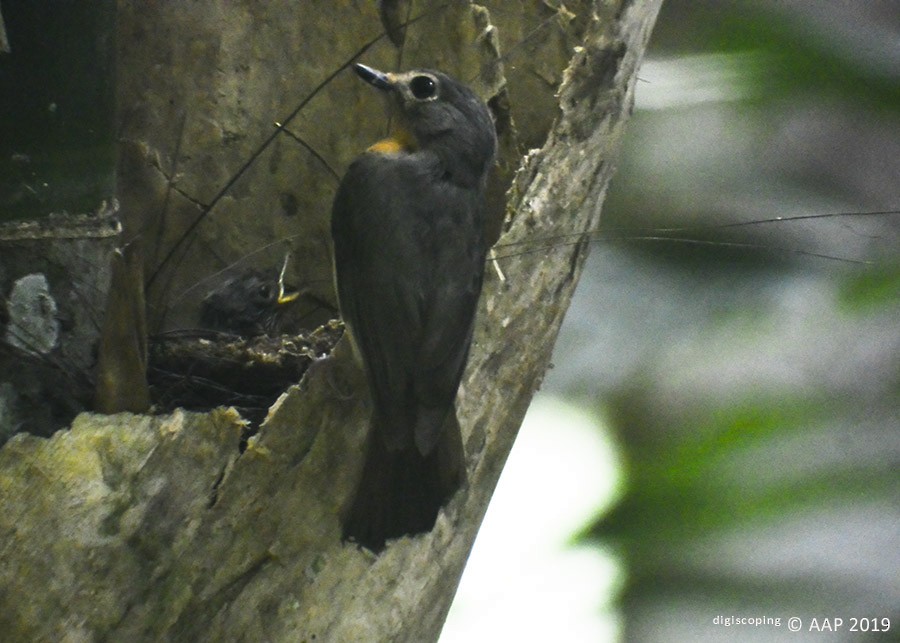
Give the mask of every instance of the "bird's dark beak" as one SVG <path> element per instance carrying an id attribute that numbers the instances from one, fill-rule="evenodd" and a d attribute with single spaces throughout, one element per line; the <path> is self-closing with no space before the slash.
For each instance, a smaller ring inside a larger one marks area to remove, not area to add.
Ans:
<path id="1" fill-rule="evenodd" d="M 385 91 L 389 90 L 393 88 L 393 83 L 387 74 L 367 66 L 359 63 L 354 63 L 354 69 L 359 76 L 365 81 L 380 90 Z"/>

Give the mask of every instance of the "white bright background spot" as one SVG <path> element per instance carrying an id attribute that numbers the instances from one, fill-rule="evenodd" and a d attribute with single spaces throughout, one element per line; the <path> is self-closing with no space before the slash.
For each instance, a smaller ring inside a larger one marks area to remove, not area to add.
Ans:
<path id="1" fill-rule="evenodd" d="M 621 473 L 613 443 L 598 423 L 598 419 L 553 397 L 538 394 L 533 401 L 499 481 L 440 639 L 440 643 L 474 643 L 504 641 L 552 641 L 562 643 L 600 643 L 619 639 L 619 622 L 610 605 L 623 573 L 616 559 L 596 547 L 572 546 L 572 536 L 615 499 Z"/>

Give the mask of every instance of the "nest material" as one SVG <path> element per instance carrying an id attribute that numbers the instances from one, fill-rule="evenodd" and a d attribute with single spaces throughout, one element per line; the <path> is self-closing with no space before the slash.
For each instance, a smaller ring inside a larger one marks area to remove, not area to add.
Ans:
<path id="1" fill-rule="evenodd" d="M 217 333 L 182 333 L 165 335 L 150 340 L 148 377 L 155 409 L 165 412 L 180 407 L 192 410 L 207 410 L 220 406 L 233 406 L 253 425 L 262 421 L 271 405 L 289 386 L 298 383 L 309 366 L 329 353 L 343 333 L 341 321 L 332 321 L 308 333 L 295 335 L 263 336 L 247 338 Z"/>

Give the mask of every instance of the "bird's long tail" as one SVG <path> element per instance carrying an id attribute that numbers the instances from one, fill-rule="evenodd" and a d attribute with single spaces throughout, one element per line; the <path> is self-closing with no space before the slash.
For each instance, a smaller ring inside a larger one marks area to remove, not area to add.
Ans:
<path id="1" fill-rule="evenodd" d="M 362 476 L 353 501 L 344 520 L 343 539 L 353 541 L 377 553 L 383 549 L 388 539 L 430 531 L 433 527 L 439 510 L 460 486 L 465 476 L 462 443 L 459 427 L 454 416 L 443 429 L 441 438 L 430 454 L 422 456 L 414 444 L 399 450 L 388 450 L 376 429 L 370 432 Z"/>

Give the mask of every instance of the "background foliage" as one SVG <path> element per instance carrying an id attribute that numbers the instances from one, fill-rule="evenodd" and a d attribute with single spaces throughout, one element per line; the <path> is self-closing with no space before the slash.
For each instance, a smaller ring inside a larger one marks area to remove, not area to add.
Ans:
<path id="1" fill-rule="evenodd" d="M 620 596 L 626 639 L 635 641 L 804 639 L 785 630 L 786 619 L 830 616 L 889 617 L 900 625 L 900 533 L 900 477 L 900 332 L 900 251 L 897 210 L 900 205 L 900 91 L 897 43 L 900 17 L 895 3 L 700 2 L 666 1 L 643 72 L 626 151 L 604 212 L 605 231 L 590 260 L 559 341 L 547 387 L 608 417 L 624 451 L 625 493 L 618 505 L 583 531 L 584 540 L 616 549 L 626 566 L 627 581 Z M 717 615 L 782 617 L 781 628 L 726 628 L 712 625 Z M 852 214 L 753 224 L 747 222 L 835 213 Z M 684 236 L 692 241 L 662 241 L 663 236 Z"/>

